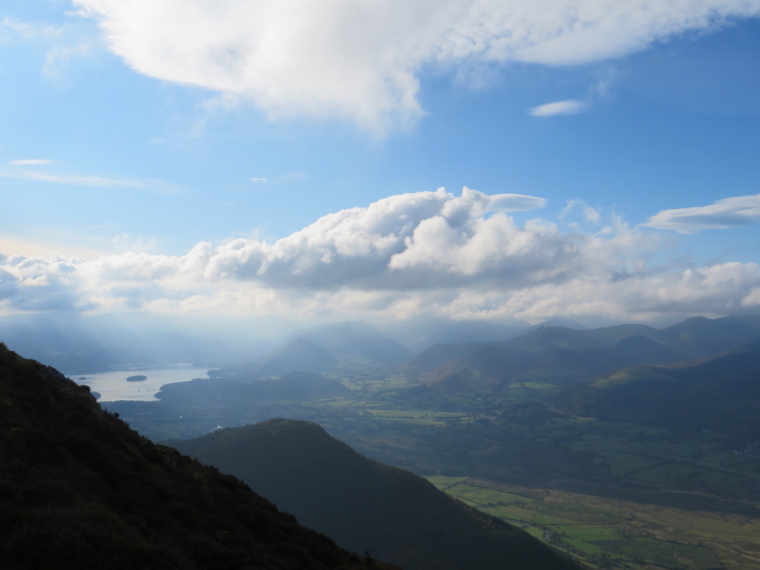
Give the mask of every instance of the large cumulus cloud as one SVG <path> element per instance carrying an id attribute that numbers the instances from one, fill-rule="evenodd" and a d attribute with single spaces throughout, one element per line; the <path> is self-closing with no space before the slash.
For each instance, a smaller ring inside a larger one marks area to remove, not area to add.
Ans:
<path id="1" fill-rule="evenodd" d="M 200 86 L 232 97 L 249 99 L 272 116 L 305 114 L 346 117 L 369 129 L 383 130 L 392 125 L 412 122 L 423 113 L 418 100 L 420 72 L 427 66 L 468 66 L 474 63 L 516 61 L 555 65 L 584 63 L 627 54 L 646 48 L 648 44 L 685 31 L 709 29 L 732 17 L 748 17 L 760 15 L 760 0 L 628 0 L 620 3 L 591 0 L 337 0 L 322 2 L 302 0 L 105 0 L 72 0 L 81 13 L 98 19 L 111 50 L 142 74 L 177 83 Z"/>
<path id="2" fill-rule="evenodd" d="M 461 197 L 455 197 L 444 190 L 392 196 L 372 204 L 366 208 L 354 208 L 326 216 L 300 231 L 269 245 L 254 240 L 237 240 L 217 249 L 210 260 L 207 275 L 216 278 L 232 275 L 244 279 L 255 279 L 271 286 L 332 289 L 347 287 L 362 289 L 392 289 L 435 286 L 445 288 L 490 278 L 489 274 L 524 274 L 527 268 L 505 269 L 507 257 L 516 266 L 535 240 L 549 241 L 540 229 L 518 229 L 505 212 L 542 207 L 545 200 L 528 196 L 507 194 L 491 196 L 464 187 Z M 550 254 L 534 260 L 541 266 L 553 261 Z"/>
<path id="3" fill-rule="evenodd" d="M 77 274 L 77 261 L 64 259 L 56 255 L 47 258 L 16 256 L 3 259 L 0 255 L 0 308 L 24 311 L 77 311 L 95 308 L 95 304 L 79 287 L 80 280 Z"/>
<path id="4" fill-rule="evenodd" d="M 655 267 L 649 258 L 663 246 L 666 234 L 631 227 L 614 215 L 604 223 L 597 217 L 588 232 L 578 222 L 561 226 L 542 218 L 530 218 L 520 224 L 510 212 L 542 207 L 545 201 L 535 197 L 506 194 L 491 196 L 465 188 L 458 197 L 443 190 L 390 196 L 372 204 L 329 214 L 295 233 L 272 242 L 243 238 L 216 245 L 202 242 L 183 255 L 169 256 L 134 251 L 87 261 L 54 257 L 0 257 L 0 311 L 143 309 L 156 312 L 277 314 L 299 317 L 368 317 L 379 314 L 403 318 L 428 314 L 453 318 L 521 318 L 535 321 L 555 316 L 600 316 L 621 320 L 679 317 L 696 313 L 718 315 L 760 308 L 760 266 L 753 263 L 726 263 L 680 269 Z"/>

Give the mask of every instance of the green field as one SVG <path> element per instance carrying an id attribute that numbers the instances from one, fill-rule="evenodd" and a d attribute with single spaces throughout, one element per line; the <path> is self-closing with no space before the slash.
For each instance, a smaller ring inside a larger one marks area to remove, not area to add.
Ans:
<path id="1" fill-rule="evenodd" d="M 295 400 L 263 400 L 238 396 L 234 383 L 192 383 L 161 402 L 124 402 L 107 405 L 142 433 L 154 440 L 195 437 L 222 427 L 234 427 L 278 417 L 316 421 L 332 435 L 368 456 L 428 477 L 436 486 L 474 507 L 518 526 L 597 568 L 644 569 L 752 569 L 760 565 L 760 460 L 738 452 L 735 444 L 708 430 L 676 433 L 650 426 L 598 421 L 592 418 L 574 417 L 524 399 L 551 391 L 551 386 L 534 378 L 515 386 L 514 394 L 495 398 L 471 394 L 446 397 L 425 392 L 417 398 L 407 395 L 419 383 L 400 375 L 383 375 L 382 370 L 344 369 L 336 378 L 352 391 L 345 396 Z"/>
<path id="2" fill-rule="evenodd" d="M 760 520 L 739 515 L 680 509 L 552 490 L 540 490 L 460 477 L 431 476 L 427 478 L 440 489 L 474 507 L 529 531 L 594 568 L 628 568 L 638 570 L 657 568 L 706 570 L 716 568 L 739 570 L 760 567 Z"/>

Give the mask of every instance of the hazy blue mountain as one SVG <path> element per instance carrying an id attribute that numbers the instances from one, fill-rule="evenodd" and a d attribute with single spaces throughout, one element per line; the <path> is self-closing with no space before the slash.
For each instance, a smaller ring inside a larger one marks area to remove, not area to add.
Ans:
<path id="1" fill-rule="evenodd" d="M 601 329 L 579 330 L 562 327 L 541 326 L 508 341 L 496 342 L 477 342 L 454 345 L 435 345 L 403 364 L 403 370 L 409 374 L 418 375 L 429 373 L 443 364 L 463 358 L 472 353 L 486 349 L 492 353 L 499 350 L 512 351 L 541 351 L 545 352 L 550 349 L 559 349 L 579 351 L 591 351 L 612 348 L 620 341 L 632 337 L 656 338 L 658 330 L 641 325 L 620 325 Z"/>
<path id="2" fill-rule="evenodd" d="M 619 368 L 640 364 L 661 364 L 711 356 L 760 339 L 760 316 L 745 315 L 716 319 L 694 318 L 661 330 L 638 324 L 618 325 L 594 329 L 578 330 L 565 327 L 541 326 L 510 340 L 499 342 L 484 342 L 433 346 L 402 365 L 402 371 L 410 375 L 423 376 L 434 382 L 456 373 L 456 385 L 466 384 L 463 377 L 478 378 L 481 384 L 492 386 L 497 385 L 499 376 L 503 380 L 514 378 L 516 374 L 558 374 L 569 379 L 579 375 L 606 374 Z M 531 358 L 518 352 L 534 352 L 536 357 Z"/>
<path id="3" fill-rule="evenodd" d="M 86 318 L 76 314 L 54 314 L 15 315 L 0 317 L 0 338 L 12 349 L 69 373 L 82 373 L 102 371 L 115 366 L 149 366 L 180 363 L 213 363 L 233 358 L 237 355 L 226 343 L 212 336 L 201 333 L 194 335 L 159 325 L 153 322 L 133 323 L 129 326 L 122 326 L 117 318 Z"/>
<path id="4" fill-rule="evenodd" d="M 377 363 L 395 365 L 411 357 L 412 353 L 396 341 L 382 334 L 364 322 L 358 321 L 349 321 L 298 331 L 297 336 L 304 339 L 310 340 L 338 360 L 363 360 Z"/>
<path id="5" fill-rule="evenodd" d="M 525 350 L 544 350 L 550 348 L 560 348 L 570 350 L 598 350 L 610 348 L 622 340 L 634 336 L 640 336 L 654 340 L 658 339 L 658 330 L 645 325 L 631 324 L 626 324 L 594 329 L 578 330 L 565 327 L 541 326 L 508 342 L 509 348 Z"/>
<path id="6" fill-rule="evenodd" d="M 492 342 L 508 340 L 528 331 L 531 327 L 528 323 L 517 321 L 512 321 L 505 323 L 477 320 L 460 320 L 444 325 L 435 327 L 422 337 L 415 339 L 414 346 L 421 350 L 425 350 L 438 344 L 455 344 L 479 342 Z"/>
<path id="7" fill-rule="evenodd" d="M 742 315 L 711 319 L 700 317 L 691 318 L 670 327 L 660 329 L 638 324 L 627 324 L 584 330 L 572 330 L 565 327 L 542 327 L 509 341 L 510 348 L 537 350 L 553 347 L 580 350 L 597 350 L 610 347 L 622 340 L 634 336 L 641 336 L 674 347 L 693 357 L 704 357 L 714 355 L 760 339 L 760 315 Z"/>
<path id="8" fill-rule="evenodd" d="M 485 345 L 458 359 L 450 361 L 429 372 L 424 378 L 430 387 L 445 393 L 467 390 L 482 391 L 498 391 L 519 380 L 540 380 L 559 385 L 577 382 L 626 367 L 638 364 L 654 364 L 667 363 L 685 359 L 687 355 L 677 349 L 637 335 L 623 339 L 610 348 L 599 350 L 570 350 L 562 348 L 551 348 L 538 351 L 516 350 L 499 345 Z"/>
<path id="9" fill-rule="evenodd" d="M 231 379 L 241 379 L 257 377 L 281 376 L 298 371 L 321 372 L 334 368 L 338 363 L 349 361 L 374 364 L 394 365 L 410 357 L 412 353 L 395 341 L 383 335 L 363 322 L 352 321 L 299 331 L 297 335 L 268 354 L 256 360 L 242 361 L 236 364 L 223 366 L 213 375 Z"/>
<path id="10" fill-rule="evenodd" d="M 474 569 L 485 570 L 509 568 L 558 570 L 578 567 L 523 531 L 479 512 L 451 498 L 423 479 L 409 472 L 370 460 L 329 435 L 315 423 L 277 419 L 250 426 L 220 430 L 193 440 L 169 442 L 183 452 L 240 477 L 254 489 L 272 500 L 282 509 L 293 513 L 303 523 L 328 534 L 342 546 L 358 552 L 368 550 L 376 557 L 399 565 L 408 570 Z"/>
<path id="11" fill-rule="evenodd" d="M 313 341 L 299 337 L 288 342 L 257 363 L 253 368 L 253 372 L 257 375 L 266 376 L 279 376 L 298 371 L 319 371 L 327 367 L 333 366 L 337 362 L 335 358 Z"/>
<path id="12" fill-rule="evenodd" d="M 760 340 L 760 315 L 735 315 L 714 319 L 709 319 L 702 317 L 694 317 L 662 330 L 662 341 L 687 351 L 696 357 L 702 357 L 718 354 L 755 341 Z"/>
<path id="13" fill-rule="evenodd" d="M 543 326 L 548 327 L 561 327 L 568 328 L 576 330 L 585 330 L 589 328 L 585 325 L 577 321 L 567 318 L 553 318 L 542 322 L 531 328 L 538 328 Z"/>
<path id="14" fill-rule="evenodd" d="M 116 363 L 119 357 L 85 326 L 78 317 L 67 318 L 60 315 L 37 314 L 33 315 L 13 315 L 0 317 L 0 339 L 10 348 L 46 364 L 68 371 L 78 371 L 85 372 L 103 370 Z"/>
<path id="15" fill-rule="evenodd" d="M 101 409 L 86 387 L 79 386 L 51 368 L 20 357 L 0 345 L 0 565 L 7 569 L 82 568 L 97 570 L 213 568 L 223 570 L 254 568 L 265 570 L 389 568 L 383 563 L 363 559 L 338 548 L 331 539 L 303 527 L 235 478 L 205 466 L 165 446 L 155 445 L 132 430 L 116 416 Z"/>

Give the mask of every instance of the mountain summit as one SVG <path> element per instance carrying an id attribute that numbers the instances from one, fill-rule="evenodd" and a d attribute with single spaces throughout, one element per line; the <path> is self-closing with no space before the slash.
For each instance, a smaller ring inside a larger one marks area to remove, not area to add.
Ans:
<path id="1" fill-rule="evenodd" d="M 323 428 L 313 422 L 274 419 L 254 425 L 220 430 L 193 440 L 169 442 L 183 452 L 197 457 L 202 461 L 234 474 L 276 503 L 278 507 L 296 515 L 300 521 L 331 536 L 342 546 L 357 552 L 370 551 L 373 555 L 409 570 L 500 570 L 504 568 L 572 570 L 579 567 L 520 529 L 469 507 L 445 494 L 423 478 L 404 470 L 379 463 L 364 456 L 327 434 Z"/>

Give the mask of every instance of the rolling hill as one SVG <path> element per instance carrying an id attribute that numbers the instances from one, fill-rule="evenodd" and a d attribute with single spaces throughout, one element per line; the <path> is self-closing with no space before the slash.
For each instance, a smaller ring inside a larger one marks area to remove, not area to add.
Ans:
<path id="1" fill-rule="evenodd" d="M 425 378 L 427 384 L 432 388 L 443 393 L 459 392 L 467 390 L 499 392 L 509 387 L 511 383 L 521 380 L 539 380 L 558 385 L 567 385 L 633 365 L 668 363 L 686 358 L 686 354 L 674 348 L 639 335 L 635 335 L 621 340 L 610 348 L 598 350 L 573 350 L 554 347 L 538 351 L 516 350 L 501 346 L 488 345 L 482 346 L 460 358 L 442 365 L 428 373 Z"/>
<path id="2" fill-rule="evenodd" d="M 760 342 L 755 342 L 717 356 L 694 363 L 675 366 L 636 366 L 565 389 L 557 397 L 556 402 L 577 414 L 607 420 L 659 426 L 674 430 L 708 430 L 723 433 L 728 437 L 757 439 L 757 420 L 760 416 Z"/>
<path id="3" fill-rule="evenodd" d="M 278 419 L 249 426 L 221 430 L 193 440 L 168 442 L 183 452 L 240 477 L 255 489 L 275 502 L 281 509 L 294 513 L 300 521 L 332 536 L 341 546 L 357 552 L 369 551 L 375 556 L 409 570 L 522 569 L 566 569 L 579 568 L 521 530 L 477 511 L 449 497 L 424 479 L 409 472 L 370 460 L 329 435 L 319 425 L 309 422 Z"/>

